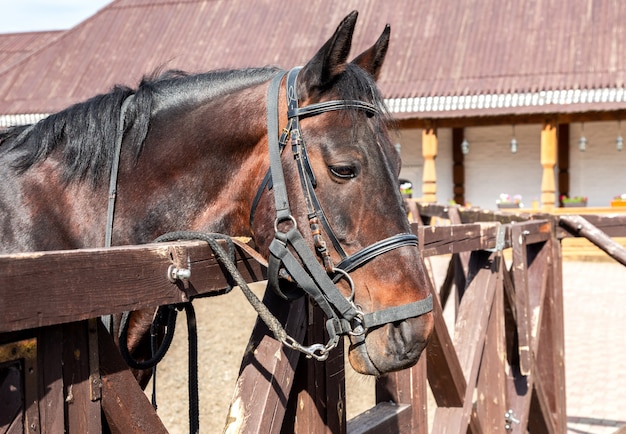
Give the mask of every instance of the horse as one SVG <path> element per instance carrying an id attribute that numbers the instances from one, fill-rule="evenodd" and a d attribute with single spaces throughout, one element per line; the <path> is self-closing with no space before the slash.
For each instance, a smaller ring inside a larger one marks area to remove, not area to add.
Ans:
<path id="1" fill-rule="evenodd" d="M 270 286 L 287 299 L 298 296 L 295 290 L 304 288 L 334 321 L 336 335 L 350 335 L 349 360 L 356 372 L 375 376 L 413 366 L 426 346 L 433 327 L 432 302 L 416 237 L 412 234 L 398 186 L 400 157 L 390 138 L 390 118 L 376 84 L 389 44 L 391 27 L 387 26 L 375 44 L 348 62 L 357 15 L 355 10 L 342 21 L 332 36 L 304 66 L 287 72 L 275 67 L 220 70 L 196 74 L 171 71 L 144 77 L 136 88 L 120 86 L 51 115 L 33 125 L 12 127 L 0 136 L 0 253 L 99 247 L 148 243 L 165 233 L 183 229 L 201 232 L 251 237 L 259 253 L 270 260 Z M 154 312 L 131 312 L 128 346 L 135 358 L 147 357 L 149 326 Z M 148 378 L 137 373 L 143 385 Z"/>

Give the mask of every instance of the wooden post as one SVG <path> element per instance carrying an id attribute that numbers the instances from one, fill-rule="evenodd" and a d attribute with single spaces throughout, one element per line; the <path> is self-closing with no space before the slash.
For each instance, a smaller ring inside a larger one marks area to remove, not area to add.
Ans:
<path id="1" fill-rule="evenodd" d="M 557 153 L 558 155 L 558 197 L 570 195 L 570 191 L 569 160 L 570 160 L 569 155 L 570 123 L 558 125 L 558 135 L 557 139 L 558 149 Z M 562 206 L 559 200 L 559 206 Z"/>
<path id="2" fill-rule="evenodd" d="M 437 148 L 438 144 L 435 128 L 427 128 L 423 130 L 422 137 L 422 152 L 424 159 L 424 166 L 422 182 L 422 193 L 423 201 L 434 203 L 437 201 L 436 196 L 436 174 L 435 159 L 437 155 Z"/>
<path id="3" fill-rule="evenodd" d="M 543 209 L 550 209 L 555 207 L 556 200 L 555 173 L 555 168 L 557 152 L 557 146 L 556 127 L 554 121 L 548 121 L 544 123 L 541 134 L 541 163 L 543 170 L 541 189 L 541 200 Z"/>
<path id="4" fill-rule="evenodd" d="M 411 368 L 387 374 L 376 379 L 376 399 L 377 403 L 387 403 L 391 402 L 398 406 L 407 406 L 409 409 L 406 415 L 398 415 L 397 421 L 395 421 L 394 432 L 400 433 L 423 434 L 428 434 L 427 403 L 427 368 L 426 363 L 427 355 L 423 354 L 416 365 Z"/>
<path id="5" fill-rule="evenodd" d="M 281 431 L 288 401 L 294 381 L 294 375 L 301 353 L 288 348 L 275 338 L 262 320 L 258 318 L 245 352 L 230 407 L 224 432 L 228 433 L 263 434 L 277 434 Z M 308 302 L 305 296 L 286 304 L 280 297 L 270 290 L 265 292 L 263 302 L 283 325 L 288 334 L 298 342 L 302 342 L 306 333 L 308 316 L 307 311 Z"/>
<path id="6" fill-rule="evenodd" d="M 107 421 L 109 430 L 112 434 L 121 433 L 131 433 L 148 432 L 156 434 L 167 434 L 167 430 L 123 359 L 115 345 L 112 337 L 100 322 L 97 324 L 100 370 L 102 377 L 102 409 Z"/>
<path id="7" fill-rule="evenodd" d="M 66 424 L 65 431 L 71 434 L 76 433 L 94 433 L 101 432 L 102 423 L 101 418 L 101 406 L 98 400 L 92 402 L 91 395 L 90 373 L 88 340 L 88 321 L 66 323 L 61 326 L 63 332 L 61 344 L 62 348 L 62 364 L 64 388 Z"/>
<path id="8" fill-rule="evenodd" d="M 462 151 L 462 143 L 464 135 L 464 128 L 452 128 L 452 135 L 453 159 L 453 187 L 454 201 L 460 205 L 465 205 L 465 186 L 464 163 L 464 155 Z"/>
<path id="9" fill-rule="evenodd" d="M 331 351 L 327 360 L 323 362 L 301 356 L 294 377 L 291 393 L 281 431 L 299 434 L 306 433 L 327 433 L 346 434 L 345 389 L 345 370 L 343 346 L 343 340 L 340 340 L 337 348 Z M 327 331 L 319 325 L 325 323 L 326 318 L 322 310 L 316 305 L 308 301 L 308 329 L 305 341 L 305 345 L 328 342 L 329 337 Z"/>

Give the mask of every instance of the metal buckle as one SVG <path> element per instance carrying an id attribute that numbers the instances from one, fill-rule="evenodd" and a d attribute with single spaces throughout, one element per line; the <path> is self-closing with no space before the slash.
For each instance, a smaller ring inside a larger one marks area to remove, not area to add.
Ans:
<path id="1" fill-rule="evenodd" d="M 346 298 L 351 302 L 355 301 L 354 300 L 355 292 L 355 288 L 354 283 L 352 279 L 347 272 L 341 269 L 335 267 L 334 269 L 333 267 L 333 272 L 342 276 L 347 280 L 350 287 L 350 296 Z"/>
<path id="2" fill-rule="evenodd" d="M 355 316 L 352 321 L 355 325 L 353 326 L 351 323 L 352 330 L 347 333 L 351 336 L 363 336 L 367 332 L 367 328 L 363 326 L 364 314 L 355 304 L 355 308 L 357 312 Z"/>
<path id="3" fill-rule="evenodd" d="M 291 214 L 286 217 L 280 218 L 276 217 L 274 224 L 275 233 L 282 233 L 278 228 L 278 224 L 284 221 L 289 220 L 293 223 L 293 228 L 297 230 L 297 223 L 295 218 L 294 218 Z"/>

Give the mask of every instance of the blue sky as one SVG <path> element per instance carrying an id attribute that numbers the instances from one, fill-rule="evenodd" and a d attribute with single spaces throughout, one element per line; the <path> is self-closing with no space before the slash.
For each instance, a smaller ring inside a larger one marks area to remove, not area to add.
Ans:
<path id="1" fill-rule="evenodd" d="M 69 29 L 89 17 L 108 4 L 112 0 L 0 0 L 0 33 L 8 33 L 33 31 Z"/>

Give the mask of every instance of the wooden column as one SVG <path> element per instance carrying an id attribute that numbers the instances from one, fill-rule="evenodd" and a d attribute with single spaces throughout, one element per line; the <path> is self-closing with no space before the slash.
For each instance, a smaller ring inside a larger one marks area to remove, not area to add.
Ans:
<path id="1" fill-rule="evenodd" d="M 464 170 L 464 155 L 462 151 L 462 143 L 464 136 L 464 128 L 452 128 L 453 170 L 453 197 L 455 202 L 460 205 L 465 205 L 465 189 L 464 185 L 465 181 Z"/>
<path id="2" fill-rule="evenodd" d="M 422 152 L 424 159 L 424 166 L 422 184 L 422 197 L 424 202 L 429 202 L 434 203 L 437 201 L 436 194 L 437 190 L 436 185 L 436 174 L 435 159 L 437 155 L 437 148 L 438 144 L 435 128 L 427 128 L 423 130 L 422 137 Z"/>
<path id="3" fill-rule="evenodd" d="M 557 141 L 556 126 L 553 121 L 548 121 L 544 123 L 541 134 L 541 163 L 543 170 L 541 189 L 541 200 L 543 208 L 554 208 L 556 201 L 555 174 L 555 168 L 557 153 Z"/>
<path id="4" fill-rule="evenodd" d="M 557 150 L 558 159 L 557 163 L 558 169 L 558 197 L 570 195 L 569 176 L 569 148 L 570 128 L 570 124 L 558 124 L 558 152 Z M 559 198 L 559 206 L 563 206 L 562 205 Z"/>

